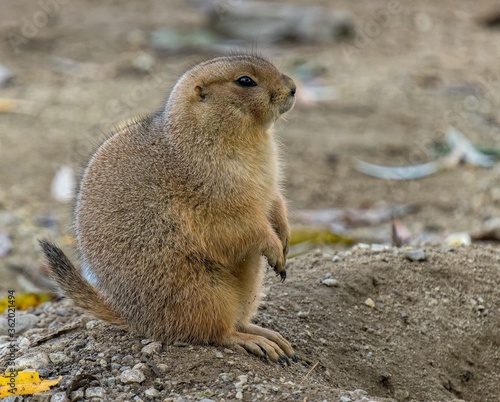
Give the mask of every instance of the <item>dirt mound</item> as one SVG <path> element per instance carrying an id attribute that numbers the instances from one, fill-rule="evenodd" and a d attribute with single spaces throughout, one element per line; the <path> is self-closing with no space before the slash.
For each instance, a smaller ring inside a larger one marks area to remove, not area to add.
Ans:
<path id="1" fill-rule="evenodd" d="M 40 318 L 36 327 L 27 331 L 20 342 L 24 347 L 17 358 L 26 366 L 36 366 L 43 376 L 64 376 L 60 384 L 48 393 L 72 391 L 74 398 L 85 393 L 109 400 L 210 400 L 316 401 L 321 400 L 361 401 L 390 399 L 414 401 L 497 401 L 500 394 L 500 302 L 498 282 L 498 252 L 489 247 L 450 248 L 446 249 L 430 248 L 425 250 L 425 261 L 410 261 L 402 249 L 356 246 L 353 250 L 330 255 L 318 251 L 289 261 L 289 279 L 282 285 L 271 274 L 267 277 L 263 302 L 255 321 L 259 324 L 279 331 L 292 341 L 301 361 L 288 367 L 261 361 L 241 351 L 208 346 L 162 345 L 121 331 L 101 322 L 86 319 L 78 326 L 81 315 L 68 301 L 47 303 L 28 312 Z M 71 330 L 46 339 L 48 333 L 59 329 L 70 324 Z"/>

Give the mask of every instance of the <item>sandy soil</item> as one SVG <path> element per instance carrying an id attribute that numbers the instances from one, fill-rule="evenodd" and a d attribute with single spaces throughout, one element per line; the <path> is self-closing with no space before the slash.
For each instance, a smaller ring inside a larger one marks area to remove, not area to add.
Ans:
<path id="1" fill-rule="evenodd" d="M 289 280 L 282 286 L 270 274 L 266 284 L 264 302 L 255 321 L 283 333 L 293 343 L 302 360 L 288 368 L 272 365 L 235 351 L 205 346 L 166 346 L 152 353 L 140 351 L 148 342 L 103 324 L 85 321 L 67 333 L 37 344 L 37 339 L 63 325 L 77 322 L 81 314 L 66 301 L 49 303 L 27 312 L 40 318 L 35 327 L 24 334 L 24 356 L 64 352 L 67 359 L 50 361 L 38 370 L 46 376 L 64 375 L 55 391 L 78 390 L 77 374 L 95 376 L 82 382 L 81 390 L 102 386 L 105 400 L 161 400 L 168 398 L 231 400 L 241 397 L 245 400 L 375 400 L 452 401 L 496 401 L 500 399 L 500 329 L 499 256 L 497 245 L 478 244 L 467 248 L 425 247 L 426 262 L 408 261 L 404 250 L 360 248 L 334 253 L 315 252 L 289 261 Z M 418 181 L 395 182 L 372 179 L 353 170 L 354 158 L 393 166 L 426 161 L 435 142 L 443 141 L 445 129 L 452 124 L 477 145 L 496 147 L 500 133 L 500 74 L 497 67 L 500 54 L 500 30 L 485 28 L 476 21 L 493 5 L 488 1 L 413 1 L 394 9 L 394 2 L 364 0 L 353 3 L 346 0 L 334 4 L 353 13 L 360 36 L 354 42 L 324 46 L 303 45 L 261 46 L 261 50 L 292 76 L 298 64 L 308 61 L 322 72 L 322 84 L 336 87 L 337 99 L 308 106 L 298 105 L 278 130 L 285 157 L 286 189 L 293 211 L 301 209 L 391 206 L 398 204 L 417 204 L 421 209 L 403 221 L 415 233 L 429 230 L 441 237 L 448 233 L 479 230 L 486 219 L 500 216 L 499 168 L 481 169 L 464 165 Z M 0 231 L 8 233 L 14 242 L 11 253 L 0 259 L 0 292 L 20 288 L 8 265 L 36 267 L 40 257 L 35 240 L 47 235 L 68 249 L 71 208 L 50 198 L 50 182 L 61 164 L 79 168 L 108 129 L 121 120 L 158 109 L 177 76 L 190 64 L 213 52 L 157 54 L 140 35 L 161 27 L 195 27 L 203 20 L 196 6 L 173 0 L 168 7 L 158 0 L 98 3 L 91 1 L 59 2 L 60 7 L 42 24 L 39 3 L 9 0 L 2 3 L 0 61 L 15 74 L 11 83 L 0 90 L 0 98 L 20 99 L 25 103 L 0 116 Z M 141 51 L 153 56 L 153 74 L 139 71 L 127 61 Z M 120 372 L 136 365 L 146 378 L 140 383 L 122 384 Z M 69 74 L 60 72 L 60 57 L 93 64 Z M 335 288 L 320 284 L 328 275 L 339 281 Z M 364 304 L 369 297 L 376 307 Z M 26 31 L 36 21 L 40 26 Z M 315 2 L 329 7 L 330 1 Z M 379 227 L 386 234 L 388 225 Z"/>

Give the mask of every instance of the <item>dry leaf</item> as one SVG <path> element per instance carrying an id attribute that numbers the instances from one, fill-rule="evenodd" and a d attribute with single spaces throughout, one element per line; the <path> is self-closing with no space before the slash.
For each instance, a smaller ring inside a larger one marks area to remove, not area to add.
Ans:
<path id="1" fill-rule="evenodd" d="M 25 310 L 30 307 L 34 307 L 44 302 L 52 300 L 53 296 L 48 293 L 16 293 L 15 298 L 15 308 L 19 310 Z M 0 313 L 3 313 L 6 309 L 8 305 L 9 301 L 6 297 L 0 300 Z"/>
<path id="2" fill-rule="evenodd" d="M 411 239 L 412 235 L 410 230 L 397 218 L 393 218 L 391 227 L 392 229 L 392 242 L 393 246 L 400 247 L 406 244 L 408 244 Z"/>
<path id="3" fill-rule="evenodd" d="M 63 378 L 60 375 L 57 379 L 51 380 L 41 380 L 38 372 L 17 372 L 12 369 L 12 371 L 8 369 L 5 375 L 0 376 L 0 397 L 5 397 L 17 395 L 32 395 L 32 394 L 49 390 L 53 386 L 57 384 Z"/>
<path id="4" fill-rule="evenodd" d="M 10 113 L 15 110 L 18 106 L 18 101 L 14 99 L 0 99 L 0 113 Z"/>
<path id="5" fill-rule="evenodd" d="M 353 240 L 345 236 L 333 233 L 327 228 L 303 227 L 293 227 L 290 243 L 292 245 L 307 242 L 314 242 L 318 244 L 344 244 L 349 245 L 353 243 Z"/>
<path id="6" fill-rule="evenodd" d="M 37 115 L 39 107 L 33 102 L 18 99 L 0 98 L 0 114 L 5 113 L 12 113 L 32 115 Z"/>

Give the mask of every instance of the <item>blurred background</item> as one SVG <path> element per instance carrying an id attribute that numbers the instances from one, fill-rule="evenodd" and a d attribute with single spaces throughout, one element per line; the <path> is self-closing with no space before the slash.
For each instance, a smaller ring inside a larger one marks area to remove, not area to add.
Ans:
<path id="1" fill-rule="evenodd" d="M 258 3 L 240 0 L 202 1 L 142 1 L 46 0 L 2 0 L 0 25 L 0 289 L 18 287 L 16 269 L 38 269 L 40 254 L 35 239 L 48 236 L 69 250 L 74 242 L 71 232 L 72 187 L 92 150 L 123 120 L 159 109 L 176 79 L 192 64 L 235 48 L 261 52 L 298 83 L 297 105 L 276 130 L 283 149 L 286 193 L 290 201 L 292 222 L 305 241 L 347 244 L 354 242 L 381 243 L 466 243 L 480 240 L 496 241 L 500 206 L 499 145 L 500 127 L 500 4 L 489 0 L 429 0 L 287 1 Z M 424 165 L 424 170 L 395 172 L 359 164 L 359 160 L 383 166 Z"/>

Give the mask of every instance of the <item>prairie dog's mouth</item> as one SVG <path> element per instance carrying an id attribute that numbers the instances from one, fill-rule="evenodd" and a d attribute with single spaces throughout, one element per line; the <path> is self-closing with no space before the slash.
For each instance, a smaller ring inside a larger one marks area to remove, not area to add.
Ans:
<path id="1" fill-rule="evenodd" d="M 281 114 L 283 114 L 291 110 L 294 105 L 295 101 L 295 99 L 294 95 L 290 95 L 287 100 L 280 105 L 279 112 Z"/>

